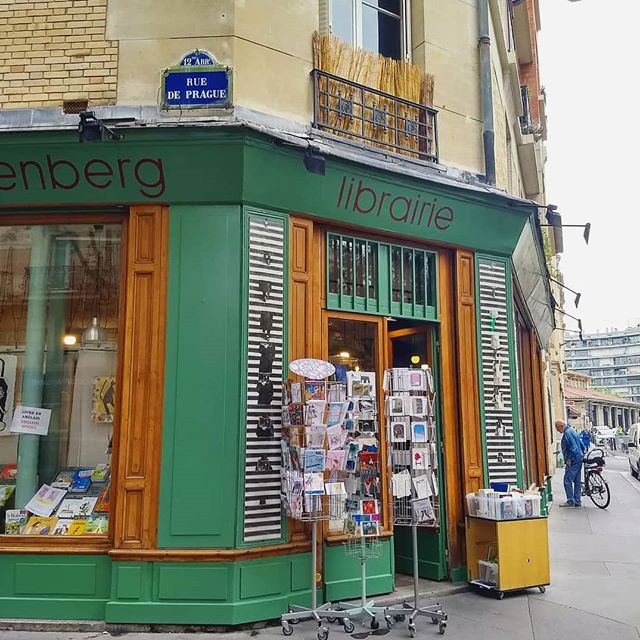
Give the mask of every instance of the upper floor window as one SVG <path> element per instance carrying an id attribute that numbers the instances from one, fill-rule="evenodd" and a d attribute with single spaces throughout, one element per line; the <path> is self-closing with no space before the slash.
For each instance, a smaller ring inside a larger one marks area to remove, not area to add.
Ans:
<path id="1" fill-rule="evenodd" d="M 326 0 L 329 18 L 329 26 L 331 33 L 355 47 L 360 47 L 389 58 L 398 59 L 408 56 L 409 51 L 406 18 L 409 14 L 407 8 L 408 0 Z"/>

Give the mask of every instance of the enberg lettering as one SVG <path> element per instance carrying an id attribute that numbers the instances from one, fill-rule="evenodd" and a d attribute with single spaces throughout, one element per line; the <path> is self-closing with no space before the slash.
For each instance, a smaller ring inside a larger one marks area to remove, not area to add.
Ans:
<path id="1" fill-rule="evenodd" d="M 437 196 L 426 200 L 420 192 L 416 196 L 402 195 L 393 196 L 390 192 L 383 191 L 379 192 L 372 188 L 363 184 L 363 180 L 357 180 L 344 176 L 341 182 L 336 207 L 356 213 L 371 214 L 377 217 L 387 217 L 398 223 L 421 226 L 434 227 L 444 232 L 449 229 L 454 220 L 454 211 L 450 206 L 439 206 Z"/>
<path id="2" fill-rule="evenodd" d="M 84 162 L 75 162 L 46 155 L 46 161 L 24 160 L 13 164 L 0 160 L 0 191 L 10 191 L 20 188 L 26 191 L 45 190 L 74 190 L 84 187 L 99 189 L 115 188 L 123 190 L 134 188 L 145 198 L 159 198 L 165 193 L 166 187 L 163 163 L 161 159 L 143 158 L 136 161 L 128 158 L 119 158 L 111 162 L 100 159 L 91 159 Z"/>

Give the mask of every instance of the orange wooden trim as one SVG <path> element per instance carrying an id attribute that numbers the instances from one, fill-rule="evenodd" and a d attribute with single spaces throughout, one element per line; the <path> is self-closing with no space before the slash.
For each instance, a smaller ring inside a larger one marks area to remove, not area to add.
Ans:
<path id="1" fill-rule="evenodd" d="M 464 516 L 462 500 L 462 469 L 460 455 L 460 425 L 457 400 L 458 374 L 456 352 L 456 333 L 454 299 L 454 266 L 451 253 L 443 251 L 439 253 L 438 261 L 440 325 L 440 375 L 443 392 L 441 396 L 442 420 L 442 428 L 445 456 L 444 472 L 446 488 L 447 522 L 450 567 L 461 567 L 464 561 Z"/>
<path id="2" fill-rule="evenodd" d="M 459 401 L 464 477 L 464 493 L 474 492 L 482 488 L 483 474 L 480 407 L 476 332 L 476 313 L 474 281 L 475 277 L 475 267 L 474 256 L 472 252 L 457 250 L 456 255 L 456 297 L 455 295 L 457 323 L 456 343 L 459 377 L 457 388 Z"/>
<path id="3" fill-rule="evenodd" d="M 0 554 L 18 554 L 22 553 L 35 554 L 100 554 L 108 552 L 111 545 L 108 535 L 74 536 L 16 535 L 2 535 L 0 539 Z"/>
<path id="4" fill-rule="evenodd" d="M 157 531 L 158 496 L 163 400 L 166 318 L 168 227 L 168 208 L 155 205 L 146 205 L 131 208 L 127 240 L 127 276 L 124 331 L 124 342 L 121 359 L 120 427 L 117 462 L 115 466 L 114 503 L 112 521 L 114 529 L 114 544 L 115 548 L 147 549 L 155 547 Z"/>
<path id="5" fill-rule="evenodd" d="M 277 545 L 235 549 L 142 549 L 138 550 L 126 549 L 114 549 L 109 552 L 109 556 L 116 560 L 123 560 L 193 562 L 232 562 L 260 558 L 272 557 L 309 552 L 312 544 L 306 539 L 305 541 L 293 542 L 282 545 Z"/>
<path id="6" fill-rule="evenodd" d="M 537 460 L 537 470 L 536 481 L 539 486 L 543 486 L 548 472 L 547 463 L 547 421 L 545 420 L 544 399 L 545 388 L 543 382 L 544 378 L 542 375 L 542 361 L 538 347 L 535 331 L 531 328 L 529 331 L 530 338 L 532 367 L 531 366 L 533 389 L 532 387 L 534 421 L 533 425 L 535 448 L 535 453 Z"/>

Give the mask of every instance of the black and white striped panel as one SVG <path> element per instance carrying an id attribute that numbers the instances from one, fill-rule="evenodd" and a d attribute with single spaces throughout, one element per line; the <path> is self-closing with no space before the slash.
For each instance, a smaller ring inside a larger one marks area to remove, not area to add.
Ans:
<path id="1" fill-rule="evenodd" d="M 516 373 L 511 370 L 508 326 L 507 281 L 506 263 L 495 260 L 479 258 L 478 265 L 482 376 L 487 458 L 490 482 L 517 483 L 517 467 L 514 434 L 513 405 L 514 399 L 511 392 L 511 376 Z M 502 375 L 496 376 L 496 359 L 498 360 Z M 492 318 L 494 325 L 492 330 Z"/>
<path id="2" fill-rule="evenodd" d="M 248 313 L 247 395 L 245 477 L 244 514 L 244 538 L 245 542 L 271 541 L 281 539 L 280 457 L 283 357 L 284 281 L 284 222 L 273 218 L 250 216 L 249 221 L 249 243 L 248 278 L 249 290 Z M 272 434 L 265 435 L 265 419 L 270 419 Z M 271 349 L 273 345 L 273 358 L 270 364 L 263 354 Z M 260 393 L 266 386 L 272 386 L 273 393 Z M 265 312 L 271 320 L 265 324 Z"/>

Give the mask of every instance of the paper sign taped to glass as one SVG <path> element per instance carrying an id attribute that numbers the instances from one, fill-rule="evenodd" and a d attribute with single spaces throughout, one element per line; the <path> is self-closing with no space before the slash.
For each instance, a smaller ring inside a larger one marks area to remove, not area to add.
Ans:
<path id="1" fill-rule="evenodd" d="M 321 380 L 331 375 L 335 372 L 335 367 L 330 363 L 319 359 L 309 358 L 303 358 L 291 362 L 289 368 L 292 372 L 303 377 L 314 380 Z"/>
<path id="2" fill-rule="evenodd" d="M 31 407 L 18 405 L 15 409 L 11 426 L 11 433 L 20 433 L 44 436 L 48 434 L 51 413 L 50 409 Z"/>
<path id="3" fill-rule="evenodd" d="M 95 378 L 91 418 L 91 423 L 112 423 L 114 419 L 115 403 L 115 376 L 102 376 Z"/>

